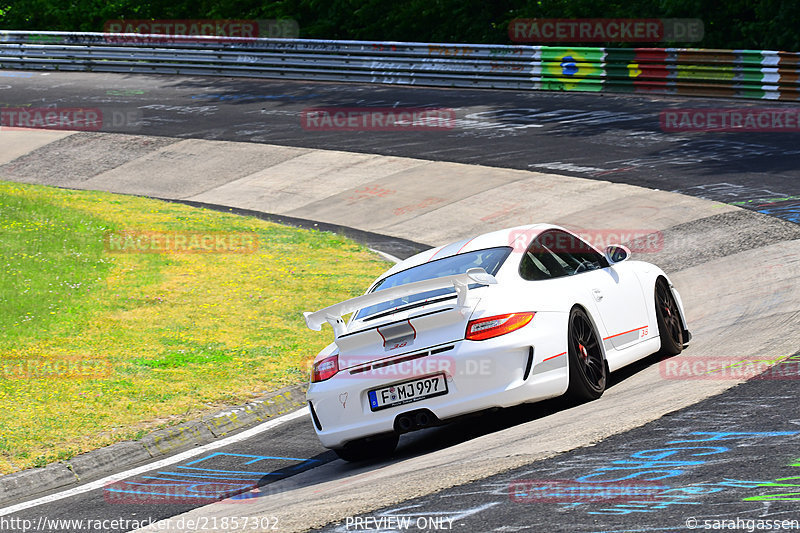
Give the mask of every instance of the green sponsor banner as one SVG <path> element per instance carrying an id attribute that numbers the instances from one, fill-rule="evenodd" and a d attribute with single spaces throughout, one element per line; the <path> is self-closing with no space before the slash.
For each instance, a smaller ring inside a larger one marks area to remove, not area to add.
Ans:
<path id="1" fill-rule="evenodd" d="M 765 65 L 764 56 L 760 50 L 734 50 L 733 52 L 737 54 L 737 64 L 741 64 L 743 66 L 760 66 Z"/>
<path id="2" fill-rule="evenodd" d="M 605 85 L 605 89 L 615 92 L 634 92 L 635 88 L 634 81 L 641 73 L 636 62 L 636 49 L 630 48 L 607 48 L 605 58 L 607 79 Z"/>

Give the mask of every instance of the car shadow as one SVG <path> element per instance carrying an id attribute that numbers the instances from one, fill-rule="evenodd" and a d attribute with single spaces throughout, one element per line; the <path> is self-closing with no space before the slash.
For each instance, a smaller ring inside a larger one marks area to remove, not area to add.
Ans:
<path id="1" fill-rule="evenodd" d="M 249 497 L 267 497 L 295 489 L 337 479 L 342 479 L 381 468 L 388 465 L 457 445 L 487 435 L 540 419 L 585 403 L 563 397 L 506 408 L 496 408 L 452 419 L 448 423 L 402 435 L 398 447 L 390 457 L 348 463 L 338 459 L 332 450 L 313 456 L 313 466 L 301 468 L 291 467 L 274 475 L 266 476 L 258 482 L 258 487 Z M 608 381 L 607 390 L 619 385 L 643 370 L 660 362 L 664 356 L 654 354 L 611 374 Z M 308 477 L 294 478 L 297 474 L 333 462 L 337 463 L 321 477 Z M 272 484 L 281 480 L 288 480 L 289 484 L 280 484 L 273 488 Z"/>
<path id="2" fill-rule="evenodd" d="M 586 402 L 577 401 L 563 396 L 557 398 L 505 408 L 493 409 L 455 419 L 446 424 L 409 433 L 402 435 L 397 449 L 392 458 L 400 460 L 411 458 L 452 446 L 486 435 L 501 431 L 558 413 Z M 643 370 L 660 362 L 665 357 L 659 354 L 653 354 L 612 373 L 609 377 L 606 391 L 619 385 Z"/>

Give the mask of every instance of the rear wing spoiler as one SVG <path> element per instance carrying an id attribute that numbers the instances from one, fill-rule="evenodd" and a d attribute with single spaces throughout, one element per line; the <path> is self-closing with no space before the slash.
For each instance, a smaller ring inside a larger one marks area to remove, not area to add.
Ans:
<path id="1" fill-rule="evenodd" d="M 484 285 L 498 284 L 496 278 L 481 268 L 471 268 L 464 273 L 425 280 L 411 283 L 373 292 L 332 305 L 315 312 L 303 312 L 308 327 L 315 331 L 320 331 L 323 323 L 328 322 L 333 327 L 336 338 L 348 332 L 341 316 L 367 307 L 411 295 L 444 288 L 455 288 L 457 295 L 457 307 L 465 307 L 470 284 L 477 283 Z"/>

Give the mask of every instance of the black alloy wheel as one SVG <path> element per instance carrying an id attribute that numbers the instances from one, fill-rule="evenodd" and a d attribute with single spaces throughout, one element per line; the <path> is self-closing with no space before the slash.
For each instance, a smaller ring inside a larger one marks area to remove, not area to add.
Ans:
<path id="1" fill-rule="evenodd" d="M 660 354 L 667 356 L 673 356 L 681 353 L 684 344 L 683 337 L 683 327 L 677 303 L 668 285 L 663 279 L 659 279 L 656 283 L 655 288 L 655 301 L 658 330 L 661 341 L 661 347 Z"/>
<path id="2" fill-rule="evenodd" d="M 596 333 L 591 321 L 583 309 L 576 307 L 570 313 L 568 328 L 569 387 L 566 394 L 573 399 L 582 401 L 598 399 L 602 395 L 606 386 L 608 373 L 598 335 Z"/>

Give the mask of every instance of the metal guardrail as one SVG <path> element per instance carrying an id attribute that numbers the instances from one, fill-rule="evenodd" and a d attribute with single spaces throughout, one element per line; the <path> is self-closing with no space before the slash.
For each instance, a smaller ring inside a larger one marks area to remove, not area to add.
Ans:
<path id="1" fill-rule="evenodd" d="M 800 53 L 750 50 L 724 50 L 665 48 L 629 48 L 569 47 L 277 39 L 96 33 L 0 31 L 0 68 L 133 73 L 227 76 L 472 88 L 617 92 L 750 98 L 795 101 L 800 100 Z"/>

